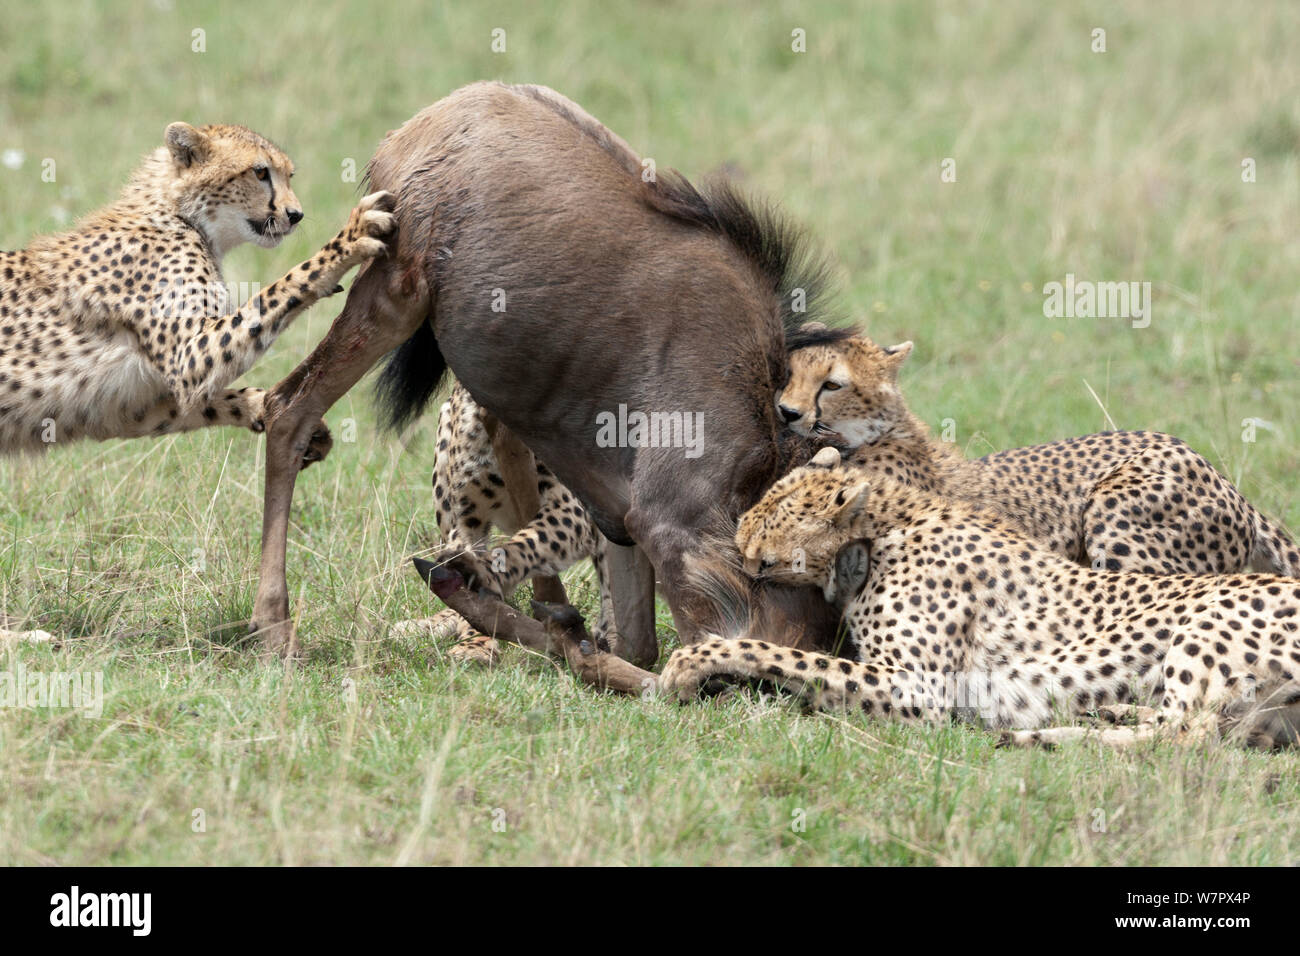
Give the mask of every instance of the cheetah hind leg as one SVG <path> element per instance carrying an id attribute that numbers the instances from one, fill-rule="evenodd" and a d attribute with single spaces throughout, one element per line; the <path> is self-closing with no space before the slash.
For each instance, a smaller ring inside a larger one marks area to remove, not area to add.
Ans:
<path id="1" fill-rule="evenodd" d="M 499 660 L 499 645 L 495 639 L 475 630 L 456 612 L 448 608 L 430 618 L 399 621 L 390 628 L 390 637 L 407 640 L 420 639 L 442 642 L 450 640 L 454 642 L 447 652 L 448 658 L 457 662 L 487 666 L 493 666 Z"/>
<path id="2" fill-rule="evenodd" d="M 1081 523 L 1086 530 L 1083 550 L 1087 563 L 1095 569 L 1157 573 L 1220 574 L 1245 570 L 1252 550 L 1252 534 L 1241 522 L 1224 520 L 1218 534 L 1208 539 L 1200 509 L 1182 507 L 1172 499 L 1186 487 L 1174 481 L 1167 463 L 1154 451 L 1130 459 L 1098 483 L 1086 507 Z M 1240 495 L 1204 461 L 1182 461 L 1187 478 L 1198 478 L 1225 486 L 1217 490 L 1240 499 Z M 1200 459 L 1184 447 L 1183 452 Z"/>
<path id="3" fill-rule="evenodd" d="M 1159 712 L 1154 708 L 1135 704 L 1113 704 L 1097 707 L 1097 714 L 1103 720 L 1112 724 L 1121 725 L 1135 724 L 1140 725 L 1155 722 Z"/>
<path id="4" fill-rule="evenodd" d="M 1147 707 L 1120 706 L 1113 708 L 1099 708 L 1099 713 L 1114 709 L 1120 714 L 1137 712 L 1148 715 L 1134 726 L 1119 726 L 1111 728 L 1100 728 L 1084 726 L 1055 727 L 1003 732 L 998 743 L 998 747 L 1046 747 L 1050 749 L 1059 744 L 1084 740 L 1095 740 L 1111 746 L 1122 747 L 1130 746 L 1163 736 L 1183 746 L 1195 746 L 1219 739 L 1219 714 L 1208 710 L 1187 720 L 1178 712 L 1171 709 L 1159 710 Z"/>
<path id="5" fill-rule="evenodd" d="M 1142 724 L 1132 727 L 1099 728 L 1075 726 L 1006 731 L 1001 734 L 997 746 L 1001 748 L 1020 747 L 1053 749 L 1060 744 L 1084 740 L 1096 740 L 1108 745 L 1118 747 L 1130 746 L 1155 737 L 1159 729 L 1153 724 Z"/>

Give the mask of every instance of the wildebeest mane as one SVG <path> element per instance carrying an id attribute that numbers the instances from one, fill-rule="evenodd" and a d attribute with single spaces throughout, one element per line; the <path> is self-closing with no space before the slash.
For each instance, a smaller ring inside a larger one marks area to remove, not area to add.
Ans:
<path id="1" fill-rule="evenodd" d="M 648 206 L 663 214 L 712 231 L 724 237 L 757 267 L 781 302 L 781 320 L 789 351 L 796 347 L 837 342 L 853 334 L 852 329 L 832 328 L 803 333 L 800 326 L 819 318 L 818 312 L 825 308 L 825 291 L 829 283 L 829 269 L 824 259 L 813 254 L 808 238 L 775 205 L 743 196 L 732 182 L 720 177 L 710 181 L 702 191 L 675 169 L 660 173 L 648 182 L 644 181 L 642 159 L 618 136 L 575 104 L 540 86 L 524 85 L 510 88 L 548 107 L 587 136 L 639 184 Z"/>
<path id="2" fill-rule="evenodd" d="M 655 182 L 646 184 L 645 196 L 648 205 L 662 213 L 720 234 L 754 264 L 780 301 L 780 314 L 788 349 L 809 345 L 840 341 L 854 334 L 850 328 L 827 328 L 804 332 L 800 327 L 811 321 L 827 322 L 825 301 L 830 271 L 825 259 L 815 254 L 805 233 L 771 203 L 743 196 L 733 182 L 718 178 L 699 189 L 674 169 L 658 175 Z"/>

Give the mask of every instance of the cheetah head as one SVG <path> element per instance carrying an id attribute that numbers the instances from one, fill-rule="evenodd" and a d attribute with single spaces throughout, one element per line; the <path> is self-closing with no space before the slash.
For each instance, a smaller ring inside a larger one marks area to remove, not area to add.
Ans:
<path id="1" fill-rule="evenodd" d="M 295 168 L 289 157 L 271 142 L 244 127 L 229 125 L 210 125 L 196 128 L 180 121 L 169 125 L 165 132 L 165 161 L 173 178 L 170 190 L 184 218 L 202 231 L 219 257 L 244 241 L 268 248 L 276 246 L 303 218 L 302 206 L 289 184 Z"/>
<path id="2" fill-rule="evenodd" d="M 845 451 L 880 440 L 906 419 L 906 410 L 897 385 L 898 370 L 913 348 L 911 341 L 882 348 L 864 336 L 855 336 L 838 342 L 796 349 L 789 354 L 789 380 L 775 400 L 780 418 L 798 434 L 823 440 Z"/>
<path id="3" fill-rule="evenodd" d="M 774 484 L 760 501 L 740 518 L 735 540 L 748 574 L 797 585 L 807 584 L 822 587 L 828 601 L 835 599 L 837 555 L 853 540 L 852 524 L 865 507 L 868 495 L 869 477 L 851 468 L 841 467 L 838 451 L 828 447 L 817 454 L 808 465 L 793 471 Z"/>

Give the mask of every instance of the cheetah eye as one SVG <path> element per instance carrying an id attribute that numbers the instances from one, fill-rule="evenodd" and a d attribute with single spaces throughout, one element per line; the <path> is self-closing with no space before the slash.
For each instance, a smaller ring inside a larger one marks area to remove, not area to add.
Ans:
<path id="1" fill-rule="evenodd" d="M 827 381 L 822 386 L 823 390 L 830 391 L 835 391 L 841 389 L 842 385 L 832 381 Z"/>
<path id="2" fill-rule="evenodd" d="M 263 165 L 259 165 L 252 168 L 256 178 L 260 181 L 266 181 L 269 177 L 269 171 L 267 167 Z"/>

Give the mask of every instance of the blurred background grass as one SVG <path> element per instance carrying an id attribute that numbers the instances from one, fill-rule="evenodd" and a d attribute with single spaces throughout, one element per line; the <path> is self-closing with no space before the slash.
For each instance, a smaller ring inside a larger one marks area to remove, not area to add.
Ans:
<path id="1" fill-rule="evenodd" d="M 1260 507 L 1300 529 L 1296 419 L 1300 333 L 1296 285 L 1300 131 L 1300 10 L 1286 2 L 1001 2 L 525 4 L 164 2 L 110 5 L 86 0 L 0 9 L 0 248 L 15 249 L 108 201 L 171 121 L 242 123 L 272 138 L 295 158 L 307 220 L 278 250 L 241 249 L 227 259 L 227 280 L 268 282 L 311 253 L 341 225 L 359 193 L 344 171 L 361 168 L 384 133 L 459 85 L 484 78 L 547 84 L 579 102 L 643 154 L 696 178 L 725 168 L 801 220 L 834 261 L 843 309 L 879 340 L 918 342 L 903 384 L 916 411 L 937 428 L 949 418 L 970 455 L 1117 426 L 1179 434 L 1236 481 Z M 0 461 L 0 606 L 54 632 L 87 637 L 55 651 L 23 650 L 34 666 L 107 669 L 109 725 L 28 711 L 0 713 L 1 854 L 18 859 L 286 861 L 322 845 L 345 860 L 391 859 L 412 839 L 410 859 L 624 860 L 613 816 L 548 823 L 527 842 L 487 851 L 420 816 L 421 787 L 446 796 L 483 791 L 484 768 L 539 807 L 574 798 L 577 778 L 538 783 L 513 747 L 567 752 L 572 694 L 543 666 L 488 675 L 450 673 L 437 648 L 405 647 L 386 639 L 386 624 L 434 607 L 404 558 L 433 541 L 431 419 L 404 445 L 378 432 L 366 392 L 360 388 L 328 415 L 338 438 L 349 419 L 356 433 L 300 481 L 290 548 L 290 584 L 313 671 L 294 683 L 226 649 L 251 605 L 260 511 L 262 442 L 236 431 L 58 449 L 47 458 Z M 1292 859 L 1298 793 L 1290 783 L 1230 805 L 1186 779 L 1188 758 L 1166 754 L 1156 774 L 1107 756 L 1101 783 L 1146 807 L 1190 800 L 1187 820 L 1144 821 L 1140 840 L 1103 842 L 1075 832 L 1081 796 L 1062 783 L 1086 764 L 994 754 L 969 730 L 889 731 L 903 743 L 862 752 L 852 730 L 779 715 L 704 760 L 697 743 L 748 717 L 743 701 L 685 713 L 604 702 L 580 710 L 611 729 L 581 734 L 602 774 L 628 753 L 655 754 L 618 798 L 638 831 L 635 859 L 686 860 L 750 838 L 700 821 L 768 806 L 773 773 L 794 801 L 812 765 L 795 742 L 826 739 L 819 766 L 859 768 L 863 778 L 826 798 L 862 825 L 850 843 L 836 826 L 734 859 L 1043 862 L 1282 861 Z M 1069 274 L 1098 281 L 1151 281 L 1156 299 L 1149 329 L 1118 319 L 1045 319 L 1042 287 Z M 950 814 L 940 822 L 868 780 L 914 779 L 913 753 L 956 746 L 978 767 L 946 781 L 939 758 L 921 760 Z M 202 852 L 189 844 L 188 807 L 207 786 L 234 788 L 242 835 Z M 331 300 L 302 317 L 244 383 L 273 384 L 321 337 L 340 301 Z M 1026 774 L 1049 790 L 1021 842 L 993 840 L 989 814 L 1030 819 L 989 794 Z M 262 731 L 281 748 L 230 780 L 209 740 L 256 740 Z M 1243 782 L 1295 763 L 1216 754 Z M 378 710 L 339 711 L 344 674 L 386 704 Z M 176 694 L 225 700 L 175 729 Z M 313 726 L 354 728 L 322 738 L 306 761 L 295 749 Z M 137 813 L 119 835 L 94 808 L 120 805 Z M 104 760 L 79 757 L 94 741 L 129 734 Z M 883 813 L 906 837 L 867 839 Z M 458 745 L 431 784 L 431 762 L 453 737 Z M 734 760 L 757 762 L 757 782 L 727 772 Z M 1242 442 L 1243 419 L 1260 419 L 1256 442 Z M 956 183 L 940 181 L 944 159 L 956 160 Z M 506 53 L 491 52 L 493 29 L 505 29 Z M 506 700 L 535 715 L 520 729 Z M 792 30 L 806 31 L 806 53 L 792 52 Z M 1092 52 L 1094 28 L 1106 30 L 1106 53 Z M 1255 160 L 1257 182 L 1242 182 L 1243 159 Z M 44 159 L 56 161 L 56 182 L 41 181 Z M 271 811 L 287 802 L 299 808 L 290 822 Z M 583 853 L 561 851 L 587 831 Z"/>

